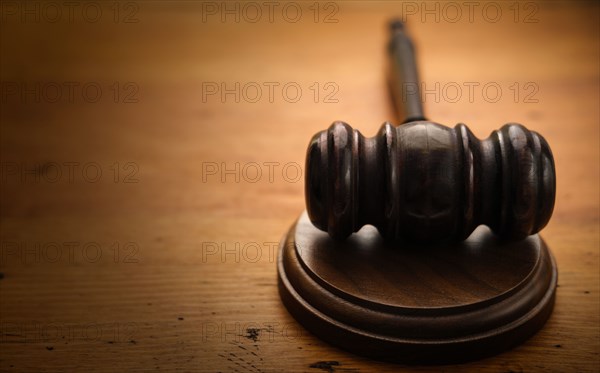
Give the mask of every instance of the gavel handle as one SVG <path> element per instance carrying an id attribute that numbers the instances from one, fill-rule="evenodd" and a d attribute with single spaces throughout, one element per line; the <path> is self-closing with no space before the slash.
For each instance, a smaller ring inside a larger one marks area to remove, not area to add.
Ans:
<path id="1" fill-rule="evenodd" d="M 389 69 L 391 89 L 395 107 L 399 119 L 404 123 L 426 120 L 423 111 L 422 102 L 420 92 L 420 82 L 418 76 L 413 44 L 411 40 L 405 32 L 403 23 L 399 20 L 394 20 L 390 25 L 391 37 L 388 50 L 390 63 Z"/>

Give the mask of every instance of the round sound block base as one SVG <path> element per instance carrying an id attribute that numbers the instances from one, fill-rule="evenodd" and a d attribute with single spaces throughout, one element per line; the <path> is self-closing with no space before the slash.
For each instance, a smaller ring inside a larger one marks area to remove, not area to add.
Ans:
<path id="1" fill-rule="evenodd" d="M 374 358 L 401 362 L 434 364 L 467 361 L 498 353 L 523 342 L 541 328 L 552 312 L 557 281 L 557 268 L 554 260 L 543 240 L 537 234 L 519 242 L 502 243 L 485 227 L 480 227 L 465 241 L 454 245 L 422 246 L 403 244 L 390 244 L 384 241 L 373 227 L 367 226 L 342 243 L 331 240 L 327 234 L 314 227 L 304 212 L 281 242 L 278 259 L 278 282 L 281 299 L 291 314 L 311 332 L 326 341 L 349 351 Z"/>

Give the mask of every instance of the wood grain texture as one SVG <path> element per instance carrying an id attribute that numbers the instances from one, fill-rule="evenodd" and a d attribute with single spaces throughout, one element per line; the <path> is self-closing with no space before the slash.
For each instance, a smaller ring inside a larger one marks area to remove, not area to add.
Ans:
<path id="1" fill-rule="evenodd" d="M 468 239 L 457 244 L 417 245 L 385 242 L 375 227 L 367 227 L 343 242 L 338 242 L 312 225 L 304 212 L 281 243 L 278 258 L 278 285 L 282 301 L 291 314 L 308 330 L 329 343 L 360 355 L 382 360 L 416 364 L 444 364 L 470 361 L 497 354 L 524 342 L 542 327 L 550 315 L 554 304 L 558 274 L 555 262 L 539 235 L 533 235 L 521 241 L 508 243 L 498 240 L 487 227 L 481 226 Z"/>
<path id="2" fill-rule="evenodd" d="M 203 20 L 203 2 L 134 2 L 136 23 L 123 22 L 132 10 L 121 3 L 115 24 L 113 2 L 104 3 L 101 20 L 88 23 L 78 10 L 72 23 L 64 16 L 59 22 L 35 21 L 7 15 L 0 24 L 2 95 L 0 145 L 2 167 L 1 200 L 0 371 L 149 371 L 270 372 L 525 371 L 598 371 L 600 362 L 599 203 L 599 94 L 598 5 L 591 2 L 538 2 L 531 10 L 522 6 L 516 23 L 509 2 L 501 4 L 503 17 L 495 23 L 484 20 L 479 6 L 471 23 L 466 8 L 459 22 L 407 14 L 407 22 L 417 47 L 421 79 L 439 95 L 426 94 L 426 116 L 447 124 L 465 122 L 479 139 L 511 120 L 543 134 L 554 152 L 557 176 L 557 197 L 554 215 L 542 235 L 555 257 L 560 271 L 555 309 L 546 326 L 527 343 L 495 357 L 463 365 L 409 367 L 371 361 L 329 346 L 300 327 L 282 305 L 277 292 L 275 253 L 278 241 L 304 207 L 303 184 L 296 176 L 297 165 L 302 165 L 310 136 L 339 118 L 371 137 L 385 120 L 394 119 L 385 79 L 387 20 L 403 10 L 401 2 L 339 2 L 334 24 L 321 22 L 332 11 L 321 6 L 317 23 L 310 3 L 302 3 L 303 17 L 293 24 L 276 12 L 272 23 L 267 17 L 255 23 L 212 15 Z M 230 90 L 236 83 L 261 85 L 262 97 L 255 103 L 252 85 L 237 103 L 233 94 L 203 96 L 203 89 L 224 83 Z M 95 102 L 80 92 L 69 98 L 64 84 L 97 84 L 104 94 Z M 485 97 L 481 91 L 488 82 L 501 86 L 502 96 L 494 103 L 493 87 Z M 291 82 L 302 88 L 302 96 L 294 103 L 294 84 L 284 97 L 281 90 Z M 52 82 L 62 84 L 63 97 L 53 103 Z M 463 88 L 459 100 L 448 85 L 452 81 Z M 39 81 L 41 101 L 28 92 Z M 472 100 L 464 83 L 477 82 Z M 338 103 L 323 102 L 333 91 Z M 523 22 L 533 9 L 535 23 Z M 269 82 L 278 83 L 269 99 Z M 138 102 L 123 103 L 129 93 Z M 71 179 L 68 167 L 77 167 Z M 63 173 L 57 178 L 56 163 Z"/>
<path id="3" fill-rule="evenodd" d="M 485 224 L 499 236 L 507 239 L 520 240 L 538 232 L 545 227 L 551 216 L 555 200 L 555 169 L 552 153 L 544 138 L 516 123 L 507 124 L 495 131 L 486 139 L 477 139 L 464 123 L 452 128 L 434 122 L 416 121 L 396 126 L 386 122 L 374 137 L 366 137 L 346 123 L 337 120 L 327 129 L 314 135 L 307 149 L 305 194 L 308 215 L 313 225 L 338 240 L 343 240 L 367 224 L 375 226 L 381 234 L 388 239 L 427 243 L 465 240 L 478 226 Z"/>

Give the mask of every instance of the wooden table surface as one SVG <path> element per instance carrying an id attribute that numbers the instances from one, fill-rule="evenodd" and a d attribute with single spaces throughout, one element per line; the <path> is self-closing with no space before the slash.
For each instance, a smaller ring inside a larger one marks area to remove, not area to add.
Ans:
<path id="1" fill-rule="evenodd" d="M 401 371 L 580 372 L 600 370 L 599 199 L 599 5 L 592 2 L 495 3 L 425 2 L 252 3 L 179 1 L 77 2 L 57 8 L 54 3 L 5 1 L 1 5 L 1 151 L 0 372 L 86 371 L 329 372 L 384 372 Z M 340 118 L 371 137 L 385 120 L 395 120 L 388 98 L 385 76 L 387 21 L 393 16 L 403 16 L 416 43 L 428 117 L 449 126 L 464 121 L 480 139 L 506 122 L 517 121 L 543 134 L 555 152 L 558 196 L 554 216 L 542 234 L 559 263 L 559 282 L 555 310 L 543 329 L 523 345 L 497 356 L 463 365 L 410 367 L 379 362 L 352 355 L 324 343 L 297 324 L 282 305 L 277 292 L 275 250 L 278 241 L 304 208 L 302 171 L 306 146 L 312 134 Z"/>

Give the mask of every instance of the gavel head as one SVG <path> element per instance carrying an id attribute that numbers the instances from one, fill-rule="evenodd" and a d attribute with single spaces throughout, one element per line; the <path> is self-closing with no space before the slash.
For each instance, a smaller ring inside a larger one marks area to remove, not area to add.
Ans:
<path id="1" fill-rule="evenodd" d="M 374 225 L 384 237 L 394 240 L 403 239 L 420 242 L 466 239 L 479 224 L 486 224 L 499 236 L 506 239 L 521 239 L 542 229 L 548 222 L 553 211 L 555 196 L 555 171 L 552 153 L 544 138 L 518 124 L 507 124 L 483 140 L 478 140 L 463 123 L 451 128 L 427 121 L 418 121 L 395 127 L 386 122 L 375 137 L 366 138 L 344 122 L 335 122 L 325 131 L 319 132 L 312 138 L 307 152 L 305 190 L 307 212 L 313 224 L 337 239 L 343 239 L 366 224 Z"/>

